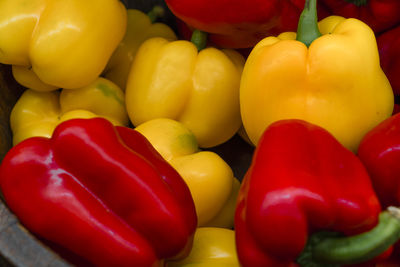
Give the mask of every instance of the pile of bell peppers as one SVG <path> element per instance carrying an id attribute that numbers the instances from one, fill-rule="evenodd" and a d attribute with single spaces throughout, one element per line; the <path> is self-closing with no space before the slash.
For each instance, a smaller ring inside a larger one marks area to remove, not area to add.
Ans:
<path id="1" fill-rule="evenodd" d="M 122 39 L 126 29 L 126 9 L 119 0 L 63 1 L 31 0 L 31 1 L 17 0 L 15 1 L 1 1 L 0 6 L 0 62 L 28 68 L 45 84 L 61 88 L 77 88 L 85 86 L 94 81 L 104 68 L 114 50 Z"/>
<path id="2" fill-rule="evenodd" d="M 400 0 L 384 0 L 235 0 L 230 2 L 203 0 L 165 0 L 164 6 L 156 6 L 147 12 L 128 8 L 117 0 L 86 1 L 68 0 L 5 0 L 0 3 L 0 63 L 10 65 L 15 81 L 26 88 L 12 109 L 10 116 L 13 145 L 0 164 L 0 189 L 6 203 L 24 226 L 49 247 L 73 264 L 103 266 L 252 266 L 269 267 L 344 266 L 371 267 L 400 265 L 400 116 L 396 111 L 400 93 Z M 223 156 L 212 151 L 220 145 L 226 145 L 237 134 L 253 155 L 243 175 L 239 177 Z M 173 14 L 178 24 L 167 25 L 156 21 L 166 13 Z"/>
<path id="3" fill-rule="evenodd" d="M 116 85 L 107 79 L 99 77 L 97 80 L 85 87 L 72 90 L 64 89 L 60 91 L 41 92 L 30 89 L 25 90 L 11 111 L 10 120 L 10 124 L 13 134 L 13 143 L 14 145 L 30 137 L 36 136 L 51 137 L 52 133 L 57 125 L 62 122 L 74 118 L 84 118 L 101 117 L 106 118 L 115 125 L 128 126 L 128 117 L 125 106 L 125 99 L 124 92 Z"/>

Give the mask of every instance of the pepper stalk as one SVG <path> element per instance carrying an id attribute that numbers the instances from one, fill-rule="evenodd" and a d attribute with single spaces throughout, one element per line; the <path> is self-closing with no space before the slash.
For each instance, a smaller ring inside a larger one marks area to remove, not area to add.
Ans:
<path id="1" fill-rule="evenodd" d="M 207 44 L 207 33 L 196 29 L 196 30 L 193 31 L 191 38 L 191 42 L 197 47 L 198 51 L 199 51 L 205 48 Z"/>
<path id="2" fill-rule="evenodd" d="M 297 32 L 297 36 L 296 40 L 304 43 L 308 48 L 313 41 L 322 35 L 319 30 L 318 26 L 317 5 L 317 0 L 306 0 L 304 8 L 300 16 L 298 26 Z"/>
<path id="3" fill-rule="evenodd" d="M 151 23 L 157 22 L 156 21 L 156 20 L 162 17 L 164 17 L 165 13 L 164 7 L 157 5 L 153 7 L 147 14 L 150 19 Z"/>
<path id="4" fill-rule="evenodd" d="M 378 225 L 369 231 L 356 235 L 347 237 L 339 236 L 339 233 L 329 232 L 319 232 L 312 235 L 307 243 L 305 248 L 297 260 L 298 264 L 303 267 L 338 267 L 343 265 L 361 263 L 372 259 L 380 255 L 388 249 L 400 239 L 400 209 L 395 207 L 389 207 L 387 210 L 380 213 Z"/>

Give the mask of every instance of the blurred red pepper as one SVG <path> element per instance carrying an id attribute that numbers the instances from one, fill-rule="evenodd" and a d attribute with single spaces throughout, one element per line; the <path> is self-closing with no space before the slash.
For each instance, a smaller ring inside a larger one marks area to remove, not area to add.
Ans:
<path id="1" fill-rule="evenodd" d="M 400 262 L 397 260 L 392 259 L 394 260 L 389 260 L 379 263 L 378 263 L 374 266 L 372 267 L 398 267 L 400 266 Z"/>
<path id="2" fill-rule="evenodd" d="M 399 104 L 395 104 L 394 107 L 393 111 L 393 115 L 394 115 L 400 112 L 400 105 Z"/>
<path id="3" fill-rule="evenodd" d="M 339 15 L 348 18 L 356 18 L 361 20 L 367 24 L 373 29 L 375 33 L 378 33 L 388 29 L 400 23 L 400 0 L 323 0 L 319 2 L 323 2 L 332 12 L 335 15 Z"/>
<path id="4" fill-rule="evenodd" d="M 276 35 L 286 31 L 295 31 L 300 14 L 304 7 L 305 0 L 236 0 L 226 1 L 204 0 L 165 0 L 168 6 L 174 15 L 189 25 L 190 27 L 210 33 L 209 37 L 209 41 L 222 47 L 233 48 L 245 48 L 252 47 L 259 41 L 265 37 L 271 35 Z M 323 4 L 319 4 L 319 10 L 318 17 L 321 19 L 329 15 Z"/>
<path id="5" fill-rule="evenodd" d="M 400 95 L 400 26 L 397 27 L 382 34 L 377 37 L 377 42 L 379 51 L 381 66 L 383 70 L 388 78 L 391 84 L 394 94 L 398 96 Z M 397 15 L 400 20 L 400 8 Z M 400 7 L 400 1 L 398 1 L 399 5 Z"/>
<path id="6" fill-rule="evenodd" d="M 138 132 L 129 128 L 115 127 L 105 119 L 78 119 L 66 121 L 57 127 L 51 139 L 35 137 L 26 140 L 11 149 L 5 157 L 0 167 L 0 186 L 8 205 L 26 227 L 41 238 L 57 244 L 98 266 L 159 266 L 163 259 L 184 256 L 189 253 L 197 221 L 194 204 L 189 189 L 179 175 L 154 149 L 147 140 Z"/>
<path id="7" fill-rule="evenodd" d="M 340 232 L 346 235 L 354 235 L 342 239 L 354 247 L 344 249 L 336 243 L 333 248 L 327 250 L 319 243 L 315 246 L 321 251 L 330 255 L 327 263 L 339 263 L 335 249 L 341 249 L 346 252 L 341 265 L 363 262 L 379 255 L 388 250 L 397 239 L 391 240 L 386 246 L 380 248 L 379 253 L 372 255 L 370 249 L 375 246 L 380 234 L 375 235 L 368 232 L 370 239 L 364 239 L 366 235 L 360 233 L 372 228 L 377 223 L 380 205 L 374 192 L 366 170 L 359 159 L 349 150 L 345 148 L 328 132 L 320 127 L 301 120 L 283 120 L 275 123 L 266 129 L 256 149 L 251 166 L 245 176 L 239 195 L 235 218 L 236 241 L 239 259 L 243 266 L 276 266 L 290 266 L 303 251 L 302 255 L 306 255 L 305 245 L 308 240 L 315 240 L 314 234 L 320 235 L 320 229 Z M 400 225 L 397 221 L 397 238 L 399 237 Z M 317 260 L 321 256 L 313 255 Z M 353 258 L 357 253 L 360 258 Z M 360 249 L 356 254 L 355 249 Z M 369 246 L 368 250 L 362 250 Z M 375 231 L 377 227 L 370 231 Z"/>
<path id="8" fill-rule="evenodd" d="M 383 206 L 394 205 L 400 205 L 400 113 L 397 113 L 384 121 L 367 133 L 361 141 L 358 151 L 358 155 L 369 173 L 376 193 Z"/>

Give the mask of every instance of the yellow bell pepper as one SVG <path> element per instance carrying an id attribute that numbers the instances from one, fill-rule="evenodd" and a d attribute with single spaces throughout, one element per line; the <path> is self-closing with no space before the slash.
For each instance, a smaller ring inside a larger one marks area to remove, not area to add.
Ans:
<path id="1" fill-rule="evenodd" d="M 111 57 L 104 71 L 104 77 L 114 82 L 123 90 L 125 90 L 130 67 L 140 45 L 146 40 L 153 37 L 162 37 L 171 40 L 176 40 L 177 38 L 173 30 L 165 24 L 161 23 L 153 23 L 152 19 L 148 15 L 137 9 L 127 9 L 127 18 L 128 18 L 126 34 Z M 157 6 L 152 9 L 152 14 L 156 14 L 154 18 L 160 13 L 163 12 L 162 7 Z"/>
<path id="2" fill-rule="evenodd" d="M 195 232 L 192 250 L 188 256 L 182 260 L 178 261 L 170 261 L 166 263 L 167 267 L 219 267 L 240 267 L 236 251 L 235 238 L 235 232 L 229 229 L 208 227 L 199 227 Z"/>
<path id="3" fill-rule="evenodd" d="M 49 85 L 40 80 L 33 70 L 29 67 L 24 66 L 12 65 L 12 73 L 14 78 L 18 83 L 27 88 L 37 91 L 44 92 L 53 91 L 59 89 L 59 88 L 55 86 Z"/>
<path id="4" fill-rule="evenodd" d="M 135 126 L 155 118 L 168 118 L 176 120 L 187 126 L 195 135 L 200 147 L 206 148 L 215 146 L 225 142 L 235 134 L 241 125 L 239 105 L 239 86 L 241 74 L 245 59 L 237 52 L 232 50 L 220 50 L 211 47 L 203 49 L 199 52 L 192 42 L 181 40 L 170 42 L 163 38 L 151 38 L 144 42 L 138 51 L 132 65 L 128 80 L 126 92 L 126 99 L 128 115 Z"/>
<path id="5" fill-rule="evenodd" d="M 256 145 L 263 132 L 271 123 L 283 119 L 301 119 L 318 125 L 324 128 L 334 135 L 344 146 L 355 152 L 363 135 L 393 113 L 394 97 L 388 80 L 380 67 L 379 57 L 374 32 L 364 23 L 355 19 L 347 19 L 336 16 L 329 17 L 317 23 L 315 4 L 308 5 L 300 19 L 298 33 L 284 33 L 276 37 L 268 37 L 259 42 L 252 50 L 244 68 L 240 89 L 240 104 L 243 123 L 246 131 L 251 141 Z M 309 41 L 304 40 L 311 32 L 315 33 Z M 313 20 L 309 25 L 314 27 L 309 28 L 302 23 L 309 22 Z"/>
<path id="6" fill-rule="evenodd" d="M 111 55 L 125 34 L 127 21 L 126 9 L 120 1 L 116 0 L 11 0 L 2 0 L 0 4 L 0 63 L 31 67 L 42 82 L 60 88 L 78 88 L 89 85 L 101 74 Z"/>
<path id="7" fill-rule="evenodd" d="M 233 183 L 232 188 L 229 199 L 226 202 L 226 203 L 214 218 L 213 218 L 209 221 L 205 223 L 204 222 L 204 226 L 213 227 L 230 228 L 233 228 L 233 224 L 234 215 L 236 207 L 237 198 L 240 188 L 241 185 L 239 180 L 238 179 L 234 177 L 233 179 Z"/>
<path id="8" fill-rule="evenodd" d="M 78 89 L 63 89 L 62 91 L 40 92 L 30 89 L 26 90 L 18 100 L 11 112 L 10 119 L 10 124 L 13 134 L 13 143 L 14 145 L 30 137 L 37 136 L 51 137 L 53 131 L 56 126 L 63 121 L 74 118 L 82 118 L 103 117 L 109 120 L 115 125 L 120 125 L 127 126 L 129 121 L 125 107 L 123 91 L 115 84 L 103 78 L 99 78 L 88 86 Z"/>
<path id="9" fill-rule="evenodd" d="M 144 135 L 161 155 L 167 161 L 173 166 L 186 182 L 192 194 L 197 213 L 199 226 L 207 226 L 224 227 L 229 228 L 233 227 L 233 222 L 236 200 L 240 185 L 239 181 L 233 176 L 233 172 L 229 165 L 214 152 L 206 151 L 200 151 L 195 137 L 191 131 L 180 122 L 165 118 L 161 118 L 148 121 L 134 128 Z"/>

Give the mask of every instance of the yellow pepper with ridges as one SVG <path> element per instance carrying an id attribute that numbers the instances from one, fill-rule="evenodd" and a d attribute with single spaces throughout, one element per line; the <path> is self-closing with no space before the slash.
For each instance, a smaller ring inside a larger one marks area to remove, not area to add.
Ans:
<path id="1" fill-rule="evenodd" d="M 195 232 L 192 250 L 187 257 L 179 261 L 170 261 L 166 263 L 167 267 L 230 267 L 240 267 L 236 251 L 235 238 L 235 232 L 229 229 L 208 227 L 199 227 Z"/>
<path id="2" fill-rule="evenodd" d="M 149 13 L 149 15 L 142 12 L 142 11 L 135 9 L 127 9 L 127 18 L 128 18 L 126 34 L 111 57 L 104 71 L 104 77 L 114 82 L 123 90 L 125 90 L 130 67 L 140 45 L 146 40 L 153 37 L 162 37 L 171 40 L 176 40 L 177 38 L 173 30 L 168 25 L 161 23 L 154 23 L 154 20 L 164 12 L 163 8 L 159 6 L 155 6 Z"/>
<path id="3" fill-rule="evenodd" d="M 107 119 L 115 125 L 127 126 L 129 121 L 125 107 L 124 94 L 122 90 L 115 84 L 103 78 L 98 78 L 95 82 L 85 87 L 78 89 L 63 89 L 62 91 L 40 92 L 29 89 L 23 93 L 16 103 L 11 112 L 10 119 L 10 124 L 13 134 L 13 143 L 14 145 L 30 137 L 37 136 L 51 137 L 54 129 L 58 124 L 66 120 L 74 118 L 83 118 L 102 117 Z"/>
<path id="4" fill-rule="evenodd" d="M 126 92 L 127 111 L 132 123 L 136 126 L 152 119 L 161 118 L 168 118 L 179 121 L 189 128 L 195 136 L 200 147 L 205 148 L 212 147 L 225 142 L 235 134 L 241 125 L 239 105 L 239 87 L 241 74 L 245 59 L 237 52 L 233 50 L 221 50 L 210 47 L 203 49 L 199 52 L 196 46 L 191 41 L 180 40 L 171 42 L 163 38 L 151 38 L 144 42 L 139 49 L 133 62 L 129 76 Z"/>
<path id="5" fill-rule="evenodd" d="M 198 218 L 198 226 L 205 226 L 224 227 L 229 228 L 233 227 L 233 220 L 236 200 L 240 184 L 238 180 L 234 178 L 232 170 L 228 164 L 220 157 L 216 153 L 208 151 L 200 151 L 195 137 L 191 131 L 184 125 L 177 121 L 165 118 L 161 118 L 148 121 L 134 128 L 144 135 L 161 155 L 167 161 L 173 166 L 186 182 L 192 194 L 195 205 Z"/>
<path id="6" fill-rule="evenodd" d="M 242 120 L 246 131 L 251 141 L 256 145 L 263 132 L 271 123 L 283 119 L 301 119 L 318 125 L 328 130 L 332 134 L 346 147 L 355 152 L 363 135 L 393 113 L 394 98 L 390 84 L 380 66 L 379 56 L 373 31 L 364 23 L 355 19 L 347 19 L 336 16 L 329 17 L 317 23 L 315 3 L 306 7 L 300 19 L 298 33 L 284 33 L 277 37 L 268 37 L 259 42 L 252 50 L 245 64 L 240 89 L 240 100 Z"/>
<path id="7" fill-rule="evenodd" d="M 0 63 L 31 67 L 35 74 L 46 84 L 61 88 L 80 88 L 93 82 L 102 72 L 113 52 L 125 34 L 127 21 L 126 8 L 119 0 L 56 0 L 2 0 L 0 4 Z"/>

